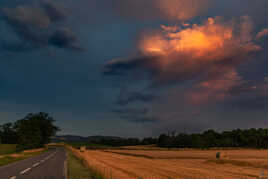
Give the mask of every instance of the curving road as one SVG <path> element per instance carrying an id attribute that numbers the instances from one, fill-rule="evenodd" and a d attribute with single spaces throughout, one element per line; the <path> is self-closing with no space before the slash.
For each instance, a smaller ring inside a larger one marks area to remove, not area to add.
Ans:
<path id="1" fill-rule="evenodd" d="M 65 172 L 66 156 L 66 152 L 64 148 L 62 147 L 59 147 L 55 148 L 49 149 L 49 151 L 45 153 L 35 157 L 31 158 L 18 162 L 8 165 L 1 167 L 0 168 L 0 179 L 66 179 Z"/>

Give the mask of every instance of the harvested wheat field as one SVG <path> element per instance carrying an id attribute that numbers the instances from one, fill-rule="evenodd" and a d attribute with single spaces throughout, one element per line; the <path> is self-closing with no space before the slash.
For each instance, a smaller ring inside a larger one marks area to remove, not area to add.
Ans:
<path id="1" fill-rule="evenodd" d="M 151 179 L 164 179 L 166 178 L 173 179 L 229 179 L 268 178 L 268 150 L 227 150 L 222 152 L 226 154 L 229 158 L 222 160 L 216 159 L 217 150 L 210 150 L 206 151 L 196 150 L 159 151 L 153 150 L 152 151 L 146 150 L 109 150 L 105 151 L 95 150 L 88 150 L 82 153 L 77 150 L 74 152 L 76 153 L 85 159 L 88 165 L 103 172 L 108 178 L 119 179 L 130 179 L 134 178 Z"/>

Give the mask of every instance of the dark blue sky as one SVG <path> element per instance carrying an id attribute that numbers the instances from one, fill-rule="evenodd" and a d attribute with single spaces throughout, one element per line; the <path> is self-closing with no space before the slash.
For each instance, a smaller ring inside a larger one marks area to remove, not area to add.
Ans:
<path id="1" fill-rule="evenodd" d="M 62 134 L 93 135 L 144 136 L 154 136 L 167 131 L 178 131 L 195 132 L 210 128 L 221 130 L 225 129 L 259 127 L 268 127 L 267 113 L 268 103 L 268 50 L 268 36 L 264 36 L 259 40 L 250 40 L 262 48 L 257 53 L 249 54 L 250 60 L 235 66 L 239 79 L 243 77 L 243 84 L 233 85 L 228 90 L 228 95 L 233 97 L 218 101 L 211 101 L 204 104 L 189 104 L 184 101 L 184 97 L 194 88 L 196 82 L 203 74 L 194 72 L 197 78 L 182 81 L 176 79 L 186 77 L 179 73 L 174 73 L 172 68 L 167 74 L 161 73 L 159 77 L 159 69 L 144 64 L 144 60 L 151 61 L 150 57 L 140 55 L 137 45 L 142 33 L 159 30 L 161 25 L 172 26 L 188 22 L 200 25 L 210 17 L 222 16 L 228 22 L 246 16 L 250 18 L 252 37 L 268 28 L 267 15 L 268 2 L 264 0 L 214 0 L 201 2 L 196 0 L 188 1 L 193 4 L 181 8 L 180 3 L 186 0 L 172 0 L 175 6 L 178 5 L 177 11 L 184 12 L 193 12 L 189 15 L 184 17 L 175 17 L 160 8 L 159 2 L 167 0 L 136 0 L 87 0 L 48 0 L 44 1 L 22 0 L 1 0 L 0 7 L 0 123 L 14 121 L 23 117 L 28 113 L 42 111 L 50 113 L 57 121 L 58 125 L 62 128 Z M 125 62 L 115 64 L 110 60 L 125 58 Z M 159 78 L 170 81 L 168 85 L 162 83 Z M 119 70 L 124 72 L 119 75 L 110 74 Z M 201 9 L 188 9 L 193 6 L 205 7 Z M 112 63 L 107 74 L 107 64 Z M 248 58 L 244 55 L 235 58 Z M 207 66 L 205 68 L 212 68 L 215 66 Z M 155 87 L 154 83 L 160 84 Z"/>

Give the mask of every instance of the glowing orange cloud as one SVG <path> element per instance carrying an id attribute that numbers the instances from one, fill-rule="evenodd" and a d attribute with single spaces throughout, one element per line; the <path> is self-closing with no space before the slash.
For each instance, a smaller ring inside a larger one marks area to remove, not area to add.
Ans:
<path id="1" fill-rule="evenodd" d="M 201 58 L 201 57 L 205 60 L 220 60 L 225 56 L 229 57 L 231 53 L 235 53 L 238 49 L 250 52 L 256 51 L 262 49 L 257 45 L 253 44 L 247 40 L 251 38 L 249 32 L 248 34 L 248 29 L 243 28 L 238 35 L 235 31 L 235 25 L 232 23 L 221 23 L 219 18 L 209 18 L 204 24 L 199 26 L 195 24 L 190 27 L 182 29 L 178 27 L 172 27 L 162 26 L 162 31 L 157 33 L 144 35 L 142 39 L 139 47 L 141 52 L 146 55 L 161 55 L 165 56 L 174 55 L 183 55 L 191 58 L 188 60 L 197 60 Z M 165 60 L 171 60 L 175 58 L 169 58 Z M 247 34 L 247 37 L 244 36 Z"/>
<path id="2" fill-rule="evenodd" d="M 266 28 L 264 29 L 257 34 L 256 38 L 259 39 L 260 39 L 265 36 L 268 36 L 268 28 Z"/>
<path id="3" fill-rule="evenodd" d="M 156 83 L 169 83 L 169 81 L 176 81 L 176 79 L 185 79 L 200 75 L 204 73 L 211 73 L 216 67 L 216 74 L 218 70 L 223 71 L 222 68 L 231 67 L 233 71 L 236 66 L 250 58 L 253 54 L 261 49 L 261 47 L 254 43 L 251 39 L 253 39 L 251 34 L 252 28 L 252 23 L 249 17 L 246 16 L 241 18 L 241 21 L 236 23 L 233 21 L 227 22 L 223 22 L 221 18 L 210 18 L 201 25 L 196 24 L 178 27 L 176 26 L 162 26 L 161 30 L 154 33 L 144 34 L 140 40 L 139 47 L 140 52 L 145 56 L 157 56 L 158 58 L 154 60 L 154 64 L 153 68 L 157 68 L 156 79 Z"/>
<path id="4" fill-rule="evenodd" d="M 253 24 L 248 16 L 243 16 L 239 20 L 223 21 L 221 17 L 212 18 L 208 18 L 205 22 L 200 25 L 194 24 L 193 25 L 184 23 L 180 26 L 168 26 L 162 25 L 160 30 L 154 32 L 146 33 L 142 35 L 138 44 L 138 48 L 141 54 L 139 57 L 113 60 L 106 65 L 106 72 L 110 74 L 116 74 L 112 72 L 119 74 L 123 70 L 147 70 L 150 74 L 150 78 L 153 82 L 153 86 L 165 85 L 189 81 L 193 84 L 191 89 L 187 91 L 187 97 L 192 104 L 196 104 L 213 100 L 222 100 L 228 97 L 231 90 L 244 83 L 243 79 L 237 71 L 238 66 L 242 63 L 246 62 L 254 57 L 254 54 L 262 49 L 254 40 L 253 32 Z"/>

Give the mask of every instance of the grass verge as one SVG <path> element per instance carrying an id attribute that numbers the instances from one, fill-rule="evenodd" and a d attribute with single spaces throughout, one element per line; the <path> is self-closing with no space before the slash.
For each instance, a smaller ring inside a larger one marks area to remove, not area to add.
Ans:
<path id="1" fill-rule="evenodd" d="M 16 144 L 0 144 L 0 155 L 4 155 L 14 153 L 16 152 Z"/>
<path id="2" fill-rule="evenodd" d="M 28 153 L 18 153 L 14 155 L 9 155 L 1 156 L 0 161 L 0 166 L 2 166 L 16 162 L 22 160 L 32 157 L 39 155 L 47 151 L 48 150 L 45 150 L 36 152 Z"/>
<path id="3" fill-rule="evenodd" d="M 84 164 L 83 160 L 74 155 L 69 149 L 68 151 L 67 165 L 68 167 L 68 179 L 105 179 L 105 177 L 98 171 L 94 169 L 90 168 L 89 168 Z"/>

